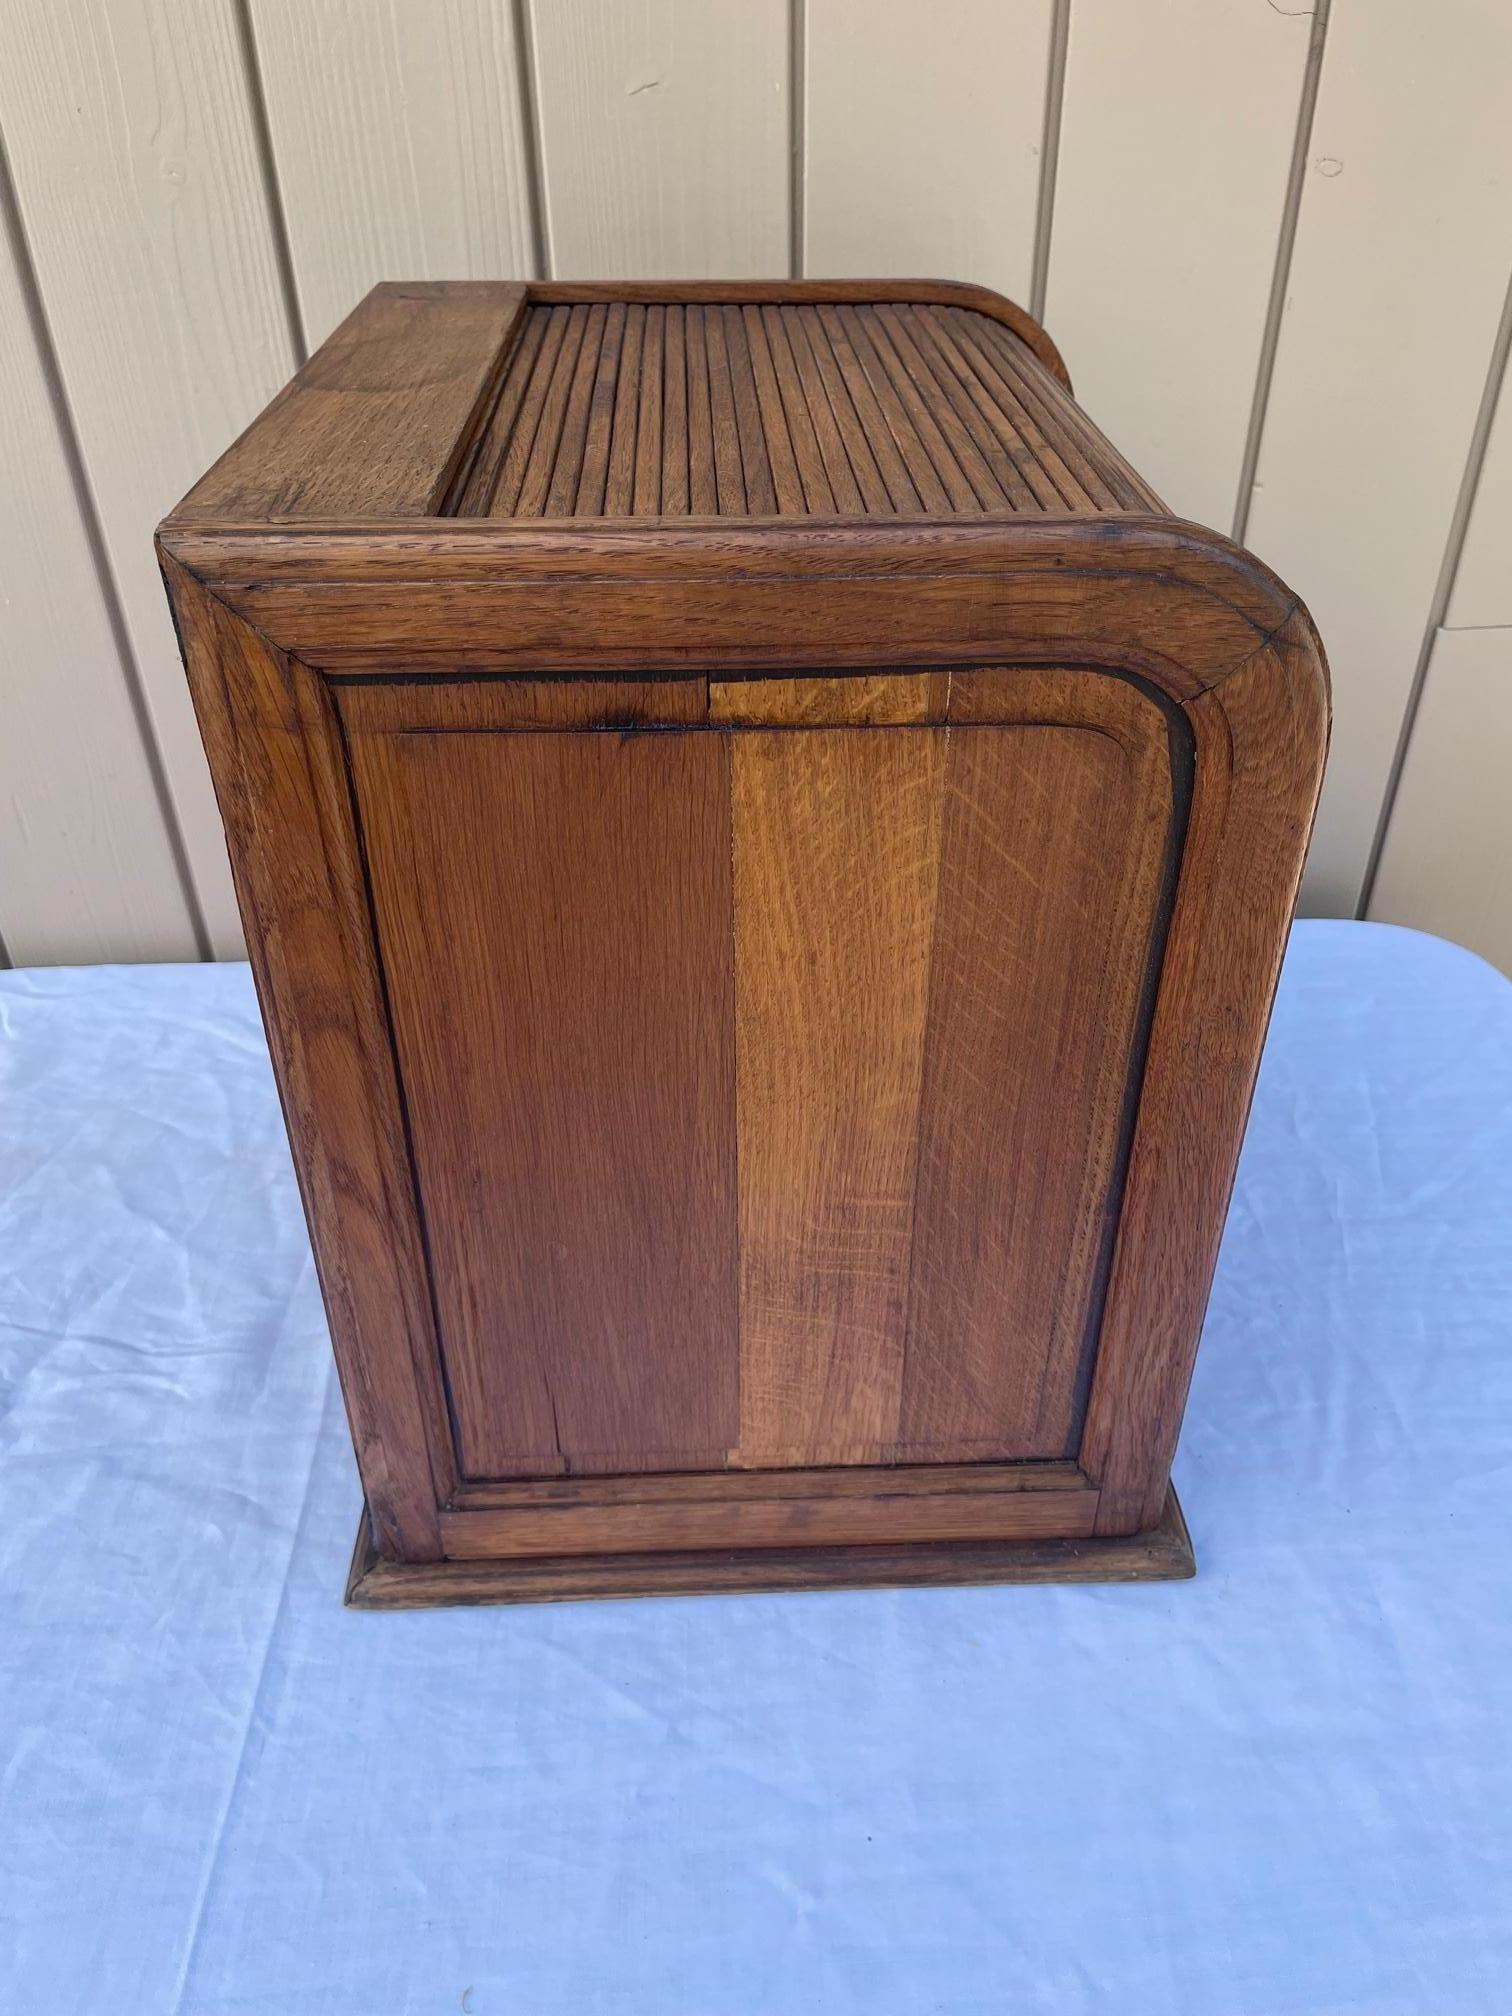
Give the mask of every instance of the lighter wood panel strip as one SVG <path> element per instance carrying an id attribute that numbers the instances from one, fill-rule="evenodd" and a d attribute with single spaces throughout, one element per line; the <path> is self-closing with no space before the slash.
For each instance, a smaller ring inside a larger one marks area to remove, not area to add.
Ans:
<path id="1" fill-rule="evenodd" d="M 958 675 L 952 684 L 950 758 L 942 825 L 900 1453 L 1052 1458 L 1075 1449 L 1088 1370 L 1087 1342 L 1127 1108 L 1129 1074 L 1172 813 L 1165 725 L 1155 706 L 1116 682 L 1054 673 Z M 969 718 L 1039 713 L 1064 726 L 965 726 Z"/>
<path id="2" fill-rule="evenodd" d="M 879 1462 L 890 1456 L 898 1428 L 929 955 L 945 732 L 921 729 L 890 734 L 821 729 L 799 734 L 751 732 L 733 738 L 741 1335 L 740 1465 Z"/>
<path id="3" fill-rule="evenodd" d="M 456 1560 L 541 1558 L 595 1552 L 618 1554 L 676 1552 L 696 1547 L 746 1548 L 1079 1537 L 1091 1535 L 1096 1513 L 1096 1495 L 1084 1490 L 890 1496 L 795 1498 L 720 1503 L 644 1502 L 634 1506 L 459 1511 L 441 1514 L 441 1539 L 445 1557 Z"/>
<path id="4" fill-rule="evenodd" d="M 950 678 L 948 673 L 861 674 L 844 677 L 711 682 L 708 689 L 708 719 L 726 725 L 870 725 L 942 722 L 946 715 Z"/>

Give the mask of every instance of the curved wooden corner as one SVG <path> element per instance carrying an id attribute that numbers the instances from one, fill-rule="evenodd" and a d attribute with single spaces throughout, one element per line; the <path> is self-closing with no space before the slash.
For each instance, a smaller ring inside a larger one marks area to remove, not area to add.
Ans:
<path id="1" fill-rule="evenodd" d="M 1157 1516 L 1164 1497 L 1322 778 L 1329 726 L 1328 670 L 1306 609 L 1295 603 L 1255 649 L 1183 706 L 1195 740 L 1195 781 L 1189 824 L 1151 1033 L 1080 1461 L 1100 1489 L 1097 1531 L 1108 1534 L 1135 1533 Z"/>

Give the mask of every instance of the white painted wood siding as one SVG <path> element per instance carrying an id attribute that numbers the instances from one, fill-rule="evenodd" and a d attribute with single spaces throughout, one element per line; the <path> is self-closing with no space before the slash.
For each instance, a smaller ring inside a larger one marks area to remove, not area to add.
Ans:
<path id="1" fill-rule="evenodd" d="M 1027 303 L 1031 292 L 1052 15 L 1051 0 L 938 0 L 923 34 L 917 0 L 808 0 L 803 68 L 803 269 L 813 276 L 927 275 L 971 278 Z"/>
<path id="2" fill-rule="evenodd" d="M 9 0 L 0 10 L 0 203 L 15 242 L 0 240 L 0 654 L 8 709 L 0 753 L 0 941 L 12 961 L 225 956 L 240 949 L 222 836 L 149 544 L 154 522 L 376 278 L 933 274 L 979 280 L 1043 310 L 1086 404 L 1180 512 L 1242 533 L 1312 604 L 1335 668 L 1335 748 L 1303 907 L 1390 916 L 1468 935 L 1498 958 L 1512 937 L 1501 782 L 1512 722 L 1512 394 L 1502 398 L 1512 222 L 1512 12 L 1495 0 L 1430 9 L 1399 0 L 903 0 Z"/>

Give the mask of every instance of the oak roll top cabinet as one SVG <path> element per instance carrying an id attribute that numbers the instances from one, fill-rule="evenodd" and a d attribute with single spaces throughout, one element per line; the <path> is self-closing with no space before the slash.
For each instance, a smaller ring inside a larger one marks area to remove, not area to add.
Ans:
<path id="1" fill-rule="evenodd" d="M 348 1598 L 367 1606 L 754 1588 L 1176 1576 L 1192 1570 L 1169 1470 L 1318 786 L 1327 732 L 1327 674 L 1307 613 L 1262 565 L 1221 537 L 1176 520 L 1075 404 L 1055 346 L 1018 307 L 966 285 L 883 282 L 664 285 L 390 285 L 377 288 L 160 528 L 159 549 L 216 786 L 367 1500 Z"/>

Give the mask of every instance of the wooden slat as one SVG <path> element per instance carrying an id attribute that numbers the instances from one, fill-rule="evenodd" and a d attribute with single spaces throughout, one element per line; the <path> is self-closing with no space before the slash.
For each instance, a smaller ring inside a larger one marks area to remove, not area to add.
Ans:
<path id="1" fill-rule="evenodd" d="M 1074 1450 L 1088 1364 L 1088 1334 L 1126 1114 L 1126 1090 L 1169 831 L 1170 793 L 1164 725 L 1151 705 L 1127 689 L 1100 693 L 1101 721 L 1086 728 L 952 726 L 942 829 L 899 1453 L 1047 1458 Z M 1016 675 L 980 674 L 952 682 L 953 722 L 1024 706 Z M 1076 675 L 1043 675 L 1071 690 L 1064 718 L 1074 719 Z"/>
<path id="2" fill-rule="evenodd" d="M 166 0 L 52 0 L 52 5 L 0 7 L 0 125 L 52 338 L 195 889 L 215 951 L 234 956 L 242 945 L 220 824 L 151 547 L 151 526 L 286 380 L 294 363 L 244 82 L 233 0 L 201 0 L 189 18 Z"/>
<path id="3" fill-rule="evenodd" d="M 738 734 L 733 742 L 741 1306 L 741 1420 L 738 1462 L 748 1466 L 885 1461 L 897 1439 L 945 730 L 865 733 L 850 729 Z"/>
<path id="4" fill-rule="evenodd" d="M 0 497 L 0 656 L 4 671 L 4 732 L 0 734 L 0 942 L 14 965 L 196 958 L 194 929 L 76 499 L 15 261 L 0 238 L 0 461 L 6 474 Z"/>
<path id="5" fill-rule="evenodd" d="M 1429 931 L 1471 948 L 1512 977 L 1512 905 L 1508 896 L 1508 868 L 1512 861 L 1512 793 L 1508 787 L 1508 759 L 1512 744 L 1512 627 L 1437 632 L 1370 899 L 1369 917 Z"/>
<path id="6" fill-rule="evenodd" d="M 605 7 L 600 0 L 555 0 L 533 10 L 534 62 L 551 271 L 558 277 L 714 277 L 786 274 L 789 265 L 787 7 L 784 0 L 741 0 L 739 5 L 709 5 L 706 0 L 642 0 L 634 7 Z"/>
<path id="7" fill-rule="evenodd" d="M 1129 6 L 1126 0 L 1079 0 L 1071 7 L 1045 317 L 1072 363 L 1078 396 L 1180 514 L 1227 529 L 1233 520 L 1313 19 L 1309 7 L 1252 5 L 1250 0 L 1169 0 L 1157 7 Z"/>
<path id="8" fill-rule="evenodd" d="M 728 771 L 725 737 L 660 731 L 644 734 L 354 735 L 354 760 L 440 1312 L 465 1474 L 473 1476 L 720 1466 L 737 1433 L 733 1030 Z"/>
<path id="9" fill-rule="evenodd" d="M 305 335 L 313 348 L 374 284 L 387 279 L 509 279 L 532 274 L 529 175 L 513 11 L 490 0 L 447 0 L 447 5 L 414 5 L 411 0 L 251 0 L 251 18 Z"/>
<path id="10" fill-rule="evenodd" d="M 806 14 L 804 161 L 805 271 L 818 276 L 932 273 L 970 277 L 1026 301 L 1030 293 L 1052 7 L 1049 0 L 955 0 L 925 17 L 914 0 L 808 0 Z"/>
<path id="11" fill-rule="evenodd" d="M 456 1560 L 541 1558 L 593 1551 L 620 1554 L 678 1552 L 693 1546 L 734 1549 L 859 1544 L 1053 1538 L 1090 1536 L 1096 1515 L 1096 1493 L 1074 1490 L 918 1494 L 908 1497 L 793 1497 L 701 1504 L 644 1502 L 634 1507 L 556 1507 L 548 1509 L 450 1512 L 440 1516 L 444 1555 Z"/>
<path id="12" fill-rule="evenodd" d="M 1305 600 L 1327 645 L 1336 704 L 1330 760 L 1302 893 L 1306 909 L 1353 914 L 1421 650 L 1507 286 L 1506 223 L 1512 212 L 1512 129 L 1504 82 L 1512 70 L 1512 10 L 1484 5 L 1428 12 L 1400 7 L 1341 7 L 1332 15 L 1247 539 Z M 1389 246 L 1389 256 L 1361 256 L 1369 246 Z"/>

